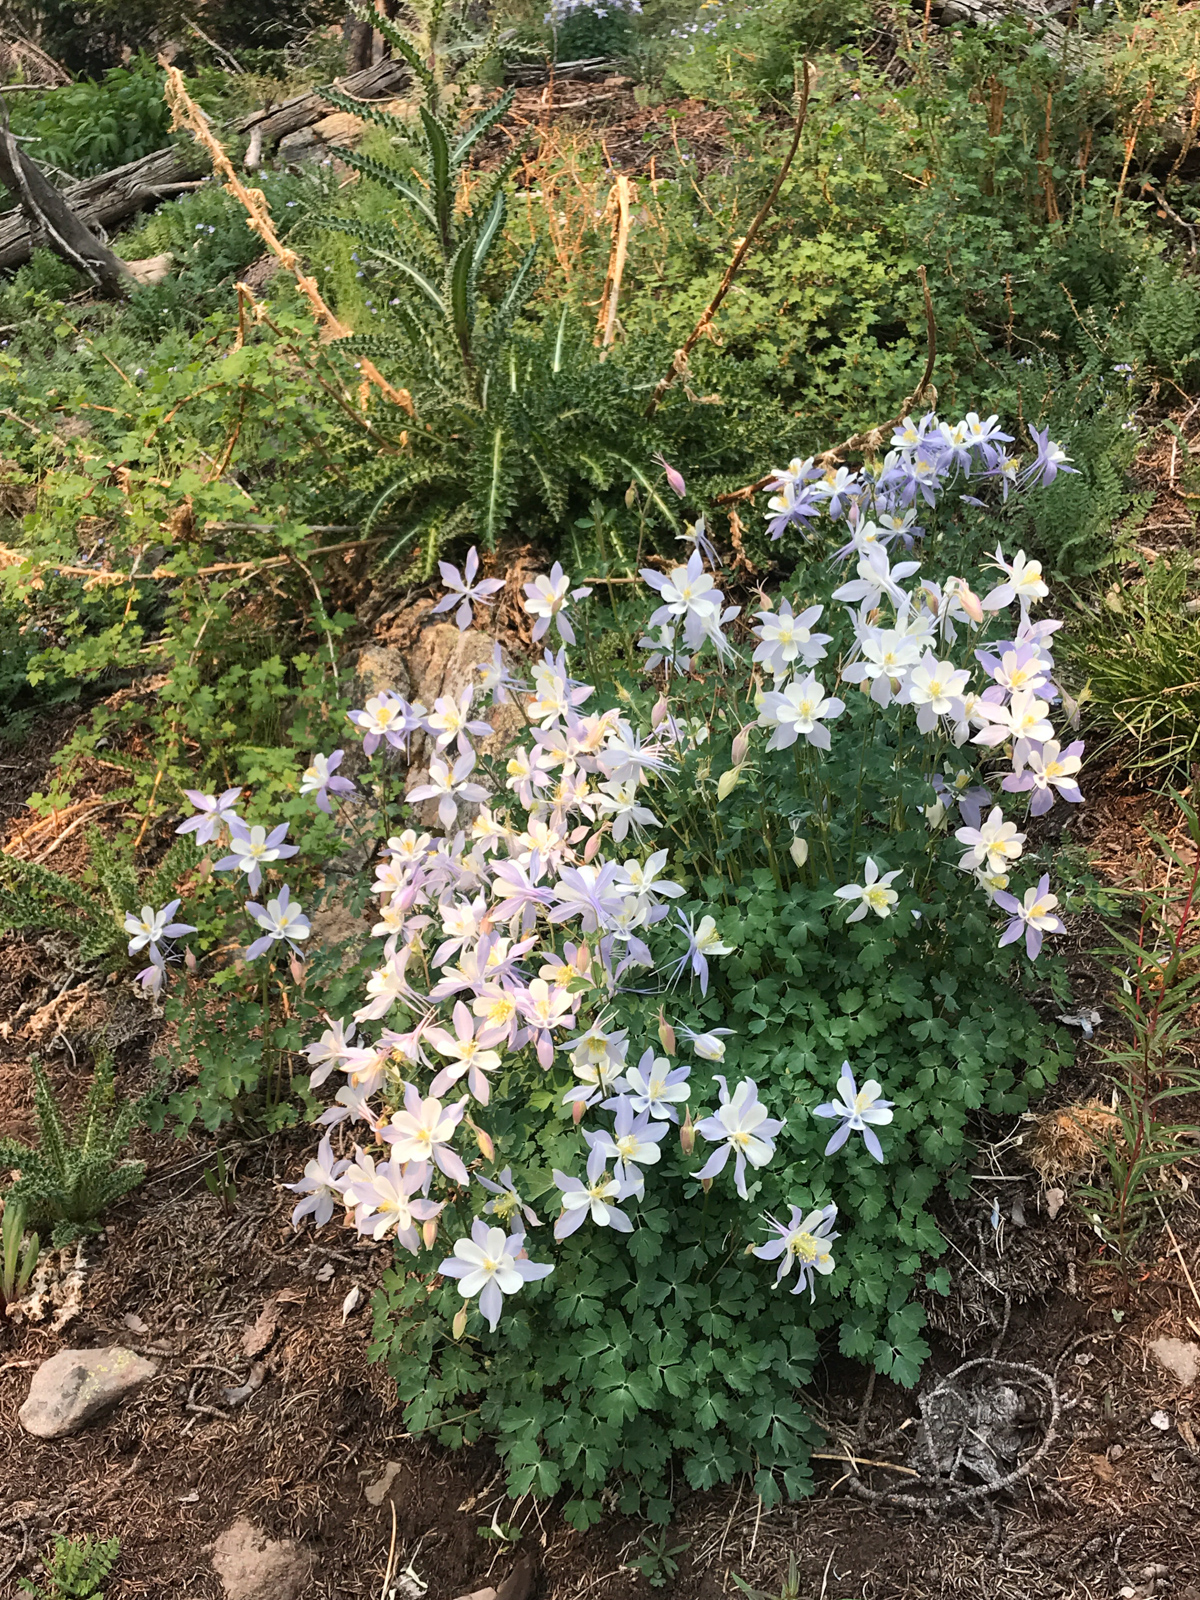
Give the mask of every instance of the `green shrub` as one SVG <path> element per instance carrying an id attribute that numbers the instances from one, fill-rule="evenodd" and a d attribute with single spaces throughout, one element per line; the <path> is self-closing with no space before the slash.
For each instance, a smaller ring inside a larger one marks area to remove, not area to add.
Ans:
<path id="1" fill-rule="evenodd" d="M 165 146 L 169 141 L 171 116 L 163 98 L 163 73 L 148 56 L 138 56 L 127 66 L 111 67 L 99 82 L 86 80 L 33 95 L 13 96 L 11 115 L 13 131 L 27 138 L 26 151 L 40 163 L 78 179 L 128 163 Z"/>

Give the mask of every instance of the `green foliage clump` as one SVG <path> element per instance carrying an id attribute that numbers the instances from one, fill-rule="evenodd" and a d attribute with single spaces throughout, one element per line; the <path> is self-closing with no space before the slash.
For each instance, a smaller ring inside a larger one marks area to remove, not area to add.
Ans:
<path id="1" fill-rule="evenodd" d="M 52 1552 L 40 1558 L 46 1576 L 37 1582 L 21 1579 L 18 1586 L 22 1592 L 40 1600 L 103 1600 L 105 1586 L 119 1556 L 120 1541 L 115 1537 L 103 1541 L 90 1536 L 76 1537 L 56 1536 Z"/>
<path id="2" fill-rule="evenodd" d="M 156 1097 L 154 1090 L 135 1101 L 118 1102 L 111 1061 L 99 1060 L 78 1118 L 68 1125 L 44 1069 L 36 1058 L 30 1061 L 39 1131 L 38 1145 L 31 1147 L 12 1137 L 0 1137 L 0 1167 L 17 1169 L 20 1175 L 6 1193 L 5 1206 L 20 1205 L 31 1221 L 52 1226 L 51 1241 L 57 1249 L 83 1234 L 98 1232 L 104 1211 L 143 1181 L 145 1163 L 123 1159 L 130 1136 Z"/>
<path id="3" fill-rule="evenodd" d="M 11 1304 L 20 1299 L 29 1283 L 40 1252 L 40 1241 L 36 1232 L 25 1238 L 25 1212 L 22 1203 L 10 1199 L 5 1203 L 0 1223 L 0 1316 L 4 1315 Z"/>
<path id="4" fill-rule="evenodd" d="M 12 96 L 10 118 L 13 131 L 28 141 L 23 148 L 40 164 L 68 177 L 79 179 L 126 164 L 165 146 L 169 141 L 171 118 L 163 96 L 164 74 L 148 56 L 138 56 L 126 66 L 111 67 L 98 81 L 88 79 L 33 95 Z"/>

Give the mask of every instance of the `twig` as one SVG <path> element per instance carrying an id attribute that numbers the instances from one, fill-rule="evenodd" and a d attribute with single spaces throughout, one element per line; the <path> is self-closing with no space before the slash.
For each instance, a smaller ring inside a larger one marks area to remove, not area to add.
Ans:
<path id="1" fill-rule="evenodd" d="M 616 178 L 610 198 L 610 207 L 614 199 L 618 210 L 614 238 L 602 305 L 600 324 L 601 340 L 603 347 L 600 360 L 604 362 L 608 348 L 614 340 L 617 321 L 617 308 L 626 260 L 631 218 L 631 184 L 627 175 L 620 173 Z"/>
<path id="2" fill-rule="evenodd" d="M 214 40 L 190 17 L 185 17 L 184 20 L 191 31 L 212 49 L 217 56 L 227 63 L 230 70 L 236 74 L 243 74 L 244 70 L 232 55 Z"/>
<path id="3" fill-rule="evenodd" d="M 806 59 L 801 100 L 794 127 L 792 142 L 770 190 L 728 266 L 717 290 L 682 347 L 676 352 L 668 371 L 658 383 L 647 406 L 646 417 L 652 417 L 676 378 L 687 369 L 688 358 L 699 339 L 709 331 L 712 320 L 727 294 L 763 222 L 772 208 L 798 149 L 808 111 L 811 70 Z"/>
<path id="4" fill-rule="evenodd" d="M 920 1478 L 921 1474 L 917 1470 L 894 1463 L 859 1457 L 854 1455 L 840 1455 L 832 1453 L 813 1452 L 809 1459 L 830 1461 L 885 1470 L 910 1477 Z"/>

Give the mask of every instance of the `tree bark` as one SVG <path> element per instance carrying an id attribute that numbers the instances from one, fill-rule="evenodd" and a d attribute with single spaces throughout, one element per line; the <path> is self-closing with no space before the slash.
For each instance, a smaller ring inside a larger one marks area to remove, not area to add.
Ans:
<path id="1" fill-rule="evenodd" d="M 128 296 L 134 281 L 125 263 L 82 221 L 65 198 L 22 150 L 9 129 L 6 111 L 0 124 L 0 181 L 17 199 L 30 231 L 31 243 L 39 237 L 69 265 L 81 272 L 105 298 L 120 299 Z"/>

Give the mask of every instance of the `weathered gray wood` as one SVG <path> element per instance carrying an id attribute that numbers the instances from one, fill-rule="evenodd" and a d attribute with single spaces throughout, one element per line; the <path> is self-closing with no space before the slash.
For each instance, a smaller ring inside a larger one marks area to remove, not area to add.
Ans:
<path id="1" fill-rule="evenodd" d="M 167 148 L 113 170 L 83 180 L 61 191 L 61 200 L 88 230 L 108 230 L 171 192 L 173 187 L 206 172 L 204 156 L 190 145 Z M 234 124 L 238 132 L 261 130 L 262 146 L 268 150 L 284 136 L 319 121 L 331 109 L 318 90 L 291 98 L 280 105 L 250 113 Z M 407 81 L 407 67 L 389 58 L 360 73 L 350 75 L 336 86 L 345 92 L 363 100 L 384 97 Z M 19 211 L 0 216 L 0 269 L 17 267 L 27 261 L 35 245 L 45 242 L 34 234 L 25 216 Z"/>

